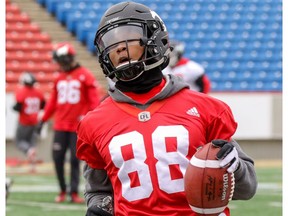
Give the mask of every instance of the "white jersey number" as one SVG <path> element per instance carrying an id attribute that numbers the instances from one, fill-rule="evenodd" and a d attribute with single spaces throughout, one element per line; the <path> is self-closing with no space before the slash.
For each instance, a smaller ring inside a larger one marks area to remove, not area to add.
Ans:
<path id="1" fill-rule="evenodd" d="M 117 168 L 119 168 L 118 177 L 122 184 L 122 194 L 125 199 L 132 201 L 146 198 L 150 196 L 153 190 L 153 187 L 149 167 L 145 162 L 147 155 L 143 135 L 136 131 L 119 135 L 113 138 L 109 145 L 109 149 L 111 154 L 112 160 Z M 168 193 L 174 193 L 184 191 L 184 182 L 183 178 L 179 179 L 172 179 L 170 171 L 170 165 L 178 166 L 183 175 L 184 174 L 188 161 L 186 157 L 188 153 L 189 144 L 188 140 L 188 131 L 182 126 L 159 126 L 152 134 L 152 146 L 155 159 L 157 160 L 156 165 L 157 178 L 160 189 Z M 176 139 L 177 145 L 176 143 L 177 149 L 174 151 L 167 151 L 165 138 L 172 137 Z M 131 173 L 137 173 L 139 181 L 139 186 L 131 187 L 130 176 Z M 127 156 L 123 150 L 123 148 L 128 148 L 132 150 L 133 154 L 133 158 L 127 158 Z"/>
<path id="2" fill-rule="evenodd" d="M 40 109 L 40 99 L 36 97 L 29 97 L 25 99 L 25 102 L 26 106 L 24 112 L 27 114 L 31 114 L 38 113 Z"/>
<path id="3" fill-rule="evenodd" d="M 59 81 L 57 85 L 58 97 L 58 103 L 61 104 L 67 103 L 72 104 L 77 104 L 80 100 L 80 87 L 81 85 L 79 81 L 77 80 L 71 80 L 69 81 L 65 80 L 61 80 L 63 81 Z"/>

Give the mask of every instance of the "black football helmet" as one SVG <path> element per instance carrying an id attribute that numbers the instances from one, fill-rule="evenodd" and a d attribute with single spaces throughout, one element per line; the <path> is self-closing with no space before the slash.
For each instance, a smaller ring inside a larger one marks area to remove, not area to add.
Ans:
<path id="1" fill-rule="evenodd" d="M 76 54 L 74 47 L 69 43 L 67 42 L 60 42 L 62 43 L 55 44 L 55 45 L 53 48 L 53 60 L 58 63 L 65 72 L 68 72 L 73 69 L 74 65 L 74 58 Z"/>
<path id="2" fill-rule="evenodd" d="M 34 75 L 30 72 L 24 72 L 20 77 L 20 83 L 27 86 L 32 86 L 36 83 L 36 79 Z"/>
<path id="3" fill-rule="evenodd" d="M 161 18 L 153 11 L 143 4 L 132 2 L 123 2 L 114 5 L 107 10 L 103 16 L 98 27 L 95 37 L 94 44 L 96 46 L 100 64 L 105 75 L 110 78 L 116 77 L 118 80 L 125 81 L 130 81 L 135 79 L 141 75 L 145 71 L 147 71 L 157 67 L 164 68 L 168 65 L 170 49 L 169 42 L 168 33 L 165 25 Z M 144 52 L 138 61 L 132 61 L 129 59 L 127 64 L 122 65 L 119 67 L 114 67 L 109 57 L 109 53 L 120 43 L 126 43 L 127 52 L 129 57 L 128 44 L 137 43 L 144 47 Z"/>

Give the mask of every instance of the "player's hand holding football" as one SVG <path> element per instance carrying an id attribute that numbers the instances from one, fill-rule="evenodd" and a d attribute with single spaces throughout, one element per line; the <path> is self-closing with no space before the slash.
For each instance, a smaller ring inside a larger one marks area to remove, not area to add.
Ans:
<path id="1" fill-rule="evenodd" d="M 213 140 L 212 143 L 214 146 L 219 147 L 221 148 L 219 152 L 217 154 L 217 159 L 220 160 L 220 166 L 223 167 L 228 167 L 227 171 L 230 173 L 232 173 L 236 171 L 238 169 L 239 165 L 239 158 L 238 153 L 236 148 L 232 143 L 225 140 L 219 139 L 215 139 L 217 140 Z"/>

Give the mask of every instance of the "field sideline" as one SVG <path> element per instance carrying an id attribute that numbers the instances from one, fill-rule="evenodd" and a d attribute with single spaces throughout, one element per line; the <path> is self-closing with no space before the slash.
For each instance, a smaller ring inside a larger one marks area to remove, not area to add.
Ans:
<path id="1" fill-rule="evenodd" d="M 32 174 L 28 174 L 29 168 L 27 165 L 6 168 L 6 175 L 12 179 L 14 183 L 11 188 L 11 192 L 6 202 L 6 216 L 38 216 L 40 212 L 42 216 L 84 216 L 86 208 L 84 204 L 72 204 L 68 202 L 61 204 L 57 204 L 53 202 L 54 198 L 58 191 L 58 188 L 51 164 L 40 164 L 37 168 L 37 172 Z M 248 201 L 231 201 L 229 205 L 232 216 L 261 216 L 282 216 L 282 161 L 256 161 L 255 163 L 259 184 L 257 193 L 254 198 Z M 80 187 L 80 192 L 84 190 L 83 178 Z"/>

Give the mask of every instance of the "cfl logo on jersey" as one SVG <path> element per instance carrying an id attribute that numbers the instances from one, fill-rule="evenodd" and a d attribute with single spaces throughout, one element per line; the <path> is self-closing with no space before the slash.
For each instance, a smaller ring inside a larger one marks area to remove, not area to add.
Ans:
<path id="1" fill-rule="evenodd" d="M 138 114 L 138 120 L 141 122 L 145 122 L 151 119 L 151 117 L 150 112 L 146 111 L 144 111 Z"/>

